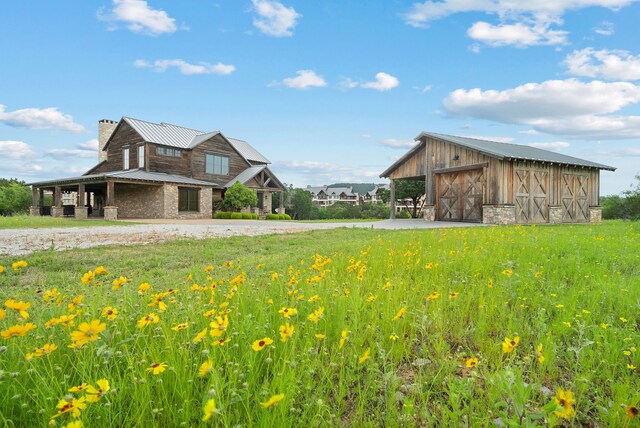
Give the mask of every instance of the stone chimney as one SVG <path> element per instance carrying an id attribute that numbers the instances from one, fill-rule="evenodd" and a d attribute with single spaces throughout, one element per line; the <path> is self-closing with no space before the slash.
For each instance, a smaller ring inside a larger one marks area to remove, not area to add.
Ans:
<path id="1" fill-rule="evenodd" d="M 104 149 L 105 144 L 106 144 L 116 127 L 119 122 L 111 120 L 103 119 L 99 120 L 98 127 L 98 134 L 99 148 L 98 152 L 99 158 L 99 162 L 105 161 L 107 158 L 107 153 Z"/>

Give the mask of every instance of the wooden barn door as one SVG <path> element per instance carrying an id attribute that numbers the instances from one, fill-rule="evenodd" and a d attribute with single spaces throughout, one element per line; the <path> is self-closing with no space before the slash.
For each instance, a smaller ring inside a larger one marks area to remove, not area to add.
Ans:
<path id="1" fill-rule="evenodd" d="M 482 207 L 484 187 L 483 182 L 483 171 L 480 169 L 449 173 L 442 173 L 437 175 L 438 196 L 437 203 L 438 220 L 447 221 L 457 221 L 482 222 Z"/>
<path id="2" fill-rule="evenodd" d="M 515 196 L 516 222 L 520 224 L 548 223 L 548 174 L 546 171 L 532 170 L 520 170 L 516 169 L 514 184 Z"/>
<path id="3" fill-rule="evenodd" d="M 563 174 L 561 182 L 562 190 L 561 198 L 563 211 L 562 221 L 566 223 L 587 222 L 589 214 L 588 191 L 588 176 L 576 174 Z"/>

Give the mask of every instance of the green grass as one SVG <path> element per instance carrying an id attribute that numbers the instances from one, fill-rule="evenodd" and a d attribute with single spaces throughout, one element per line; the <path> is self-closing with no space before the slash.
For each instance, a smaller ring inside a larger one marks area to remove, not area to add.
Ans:
<path id="1" fill-rule="evenodd" d="M 8 217 L 0 216 L 0 229 L 35 228 L 73 227 L 107 226 L 116 225 L 129 225 L 133 223 L 126 223 L 115 221 L 108 221 L 97 219 L 78 220 L 71 218 L 56 218 L 48 216 L 39 216 L 17 215 Z"/>
<path id="2" fill-rule="evenodd" d="M 382 220 L 380 219 L 370 218 L 372 219 L 327 219 L 305 220 L 296 220 L 296 222 L 303 223 L 349 223 L 370 222 L 374 222 Z"/>
<path id="3" fill-rule="evenodd" d="M 626 416 L 625 408 L 640 401 L 638 306 L 640 302 L 640 224 L 610 221 L 602 225 L 531 227 L 494 227 L 401 231 L 347 229 L 247 238 L 178 241 L 152 246 L 117 246 L 59 252 L 40 252 L 27 257 L 28 266 L 14 271 L 10 265 L 19 259 L 0 259 L 6 271 L 0 274 L 0 302 L 12 299 L 30 302 L 28 321 L 8 307 L 0 331 L 32 321 L 38 327 L 23 336 L 0 341 L 0 426 L 46 426 L 60 399 L 86 396 L 68 391 L 72 386 L 108 379 L 112 390 L 80 412 L 85 426 L 314 426 L 491 426 L 498 420 L 509 426 L 621 426 L 637 424 Z M 80 349 L 70 349 L 72 331 L 92 319 L 106 323 L 106 329 Z M 228 327 L 220 337 L 231 341 L 215 347 L 206 310 L 228 311 Z M 553 399 L 559 389 L 573 392 L 575 414 L 565 421 L 553 413 L 559 411 Z M 49 342 L 59 349 L 28 362 L 24 356 Z M 74 327 L 44 325 L 53 318 L 76 313 Z M 102 264 L 110 271 L 83 285 L 80 277 Z M 219 411 L 206 423 L 202 422 L 203 406 L 213 398 Z M 279 328 L 288 321 L 296 330 L 285 343 L 280 340 Z M 152 311 L 161 321 L 140 329 L 135 324 Z M 119 309 L 116 320 L 107 320 L 100 315 L 106 305 Z M 152 294 L 180 290 L 163 296 L 166 311 L 153 304 Z M 502 343 L 517 336 L 521 339 L 512 352 L 504 353 Z M 285 399 L 268 409 L 259 404 L 280 393 Z M 268 336 L 274 343 L 254 352 L 253 342 Z M 155 376 L 147 370 L 155 363 L 167 363 L 167 370 Z M 199 366 L 210 358 L 213 371 L 198 378 Z M 322 306 L 325 314 L 316 324 L 307 317 Z M 287 321 L 279 311 L 284 307 L 298 310 Z M 113 291 L 112 281 L 124 275 L 128 282 Z M 74 419 L 65 413 L 57 418 L 58 427 Z M 137 294 L 140 283 L 152 285 L 147 294 Z M 192 341 L 204 328 L 208 330 L 203 342 Z M 188 328 L 177 332 L 171 328 L 187 321 Z M 76 307 L 67 307 L 78 295 L 83 299 Z M 230 283 L 244 271 L 243 284 Z M 359 362 L 369 349 L 369 359 Z"/>

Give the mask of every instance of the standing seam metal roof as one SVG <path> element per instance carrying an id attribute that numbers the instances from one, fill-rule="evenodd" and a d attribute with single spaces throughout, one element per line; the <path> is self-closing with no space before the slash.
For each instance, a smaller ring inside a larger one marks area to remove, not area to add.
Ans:
<path id="1" fill-rule="evenodd" d="M 122 117 L 134 130 L 140 134 L 145 141 L 167 146 L 185 149 L 190 149 L 218 134 L 222 135 L 220 131 L 206 132 L 196 130 L 162 122 L 158 124 L 128 117 Z M 262 163 L 269 164 L 270 161 L 249 144 L 246 141 L 225 137 L 236 150 L 247 160 Z"/>
<path id="2" fill-rule="evenodd" d="M 109 178 L 117 178 L 138 181 L 149 181 L 161 183 L 166 183 L 187 184 L 214 187 L 218 187 L 218 184 L 190 178 L 182 176 L 155 172 L 148 172 L 137 169 L 128 170 L 114 171 L 96 174 L 85 175 L 77 177 L 60 178 L 60 179 L 29 183 L 31 185 L 39 186 L 65 182 L 82 182 L 99 180 Z"/>
<path id="3" fill-rule="evenodd" d="M 418 140 L 425 136 L 441 139 L 456 144 L 476 150 L 501 159 L 515 159 L 535 161 L 581 166 L 609 170 L 613 171 L 617 168 L 606 165 L 534 147 L 525 145 L 503 143 L 492 141 L 427 132 L 423 132 L 415 139 Z"/>

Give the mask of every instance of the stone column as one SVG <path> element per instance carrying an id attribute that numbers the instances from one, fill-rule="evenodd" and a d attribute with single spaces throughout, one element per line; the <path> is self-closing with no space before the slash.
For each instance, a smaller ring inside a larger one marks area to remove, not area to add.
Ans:
<path id="1" fill-rule="evenodd" d="M 424 220 L 429 221 L 435 221 L 436 213 L 435 206 L 433 205 L 424 205 L 422 211 Z"/>
<path id="2" fill-rule="evenodd" d="M 54 217 L 63 217 L 63 213 L 61 189 L 60 186 L 55 186 L 54 189 L 53 196 L 54 204 L 52 207 L 51 212 L 51 216 Z"/>
<path id="3" fill-rule="evenodd" d="M 105 205 L 103 209 L 104 211 L 104 220 L 117 220 L 117 215 L 118 209 L 115 205 L 115 183 L 108 180 L 106 188 L 106 196 Z"/>
<path id="4" fill-rule="evenodd" d="M 118 208 L 115 206 L 105 206 L 104 209 L 104 220 L 117 220 L 117 216 Z"/>
<path id="5" fill-rule="evenodd" d="M 29 211 L 30 216 L 39 216 L 40 214 L 39 199 L 39 189 L 35 187 L 32 187 L 32 204 Z"/>
<path id="6" fill-rule="evenodd" d="M 280 214 L 285 214 L 284 197 L 284 193 L 282 190 L 279 195 L 279 206 L 277 210 L 277 213 Z"/>
<path id="7" fill-rule="evenodd" d="M 392 178 L 390 181 L 390 219 L 395 219 L 396 215 L 395 209 L 396 211 L 395 190 L 395 186 L 394 181 Z"/>
<path id="8" fill-rule="evenodd" d="M 598 206 L 593 206 L 589 207 L 589 219 L 590 223 L 601 223 L 602 221 L 602 208 Z"/>
<path id="9" fill-rule="evenodd" d="M 548 222 L 551 224 L 561 224 L 562 222 L 563 212 L 563 208 L 560 206 L 549 206 L 548 209 Z"/>

